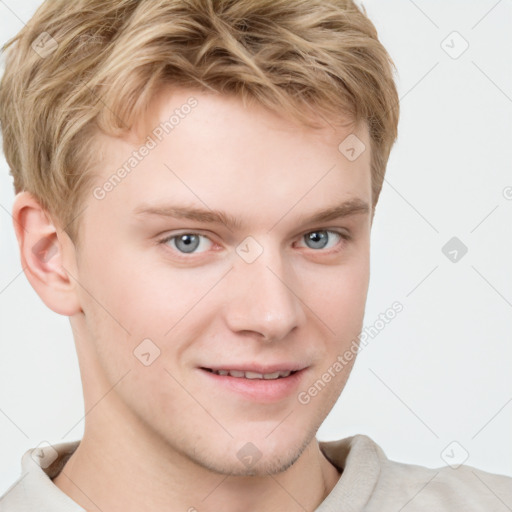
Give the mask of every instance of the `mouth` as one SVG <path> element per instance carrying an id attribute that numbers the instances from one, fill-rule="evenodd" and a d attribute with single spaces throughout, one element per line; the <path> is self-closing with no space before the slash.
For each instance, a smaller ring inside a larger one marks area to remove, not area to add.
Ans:
<path id="1" fill-rule="evenodd" d="M 225 367 L 199 367 L 200 374 L 205 378 L 206 389 L 221 389 L 229 392 L 229 396 L 234 395 L 240 397 L 245 401 L 250 401 L 260 403 L 275 403 L 291 397 L 301 385 L 308 367 L 289 365 L 270 366 L 265 367 L 248 364 L 234 368 L 229 365 Z"/>
<path id="2" fill-rule="evenodd" d="M 274 380 L 288 377 L 293 374 L 294 374 L 299 370 L 289 370 L 277 371 L 270 373 L 263 373 L 251 371 L 235 370 L 222 369 L 200 368 L 203 370 L 208 371 L 216 375 L 224 376 L 228 376 L 236 378 L 253 379 Z"/>

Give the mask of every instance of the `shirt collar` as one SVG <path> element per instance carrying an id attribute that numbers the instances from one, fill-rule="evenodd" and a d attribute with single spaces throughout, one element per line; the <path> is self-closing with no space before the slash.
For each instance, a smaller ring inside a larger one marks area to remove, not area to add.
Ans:
<path id="1" fill-rule="evenodd" d="M 319 442 L 320 449 L 326 457 L 342 474 L 335 486 L 314 512 L 342 512 L 346 511 L 355 512 L 362 511 L 370 499 L 379 478 L 382 461 L 387 460 L 383 451 L 369 436 L 359 434 L 336 441 Z"/>
<path id="2" fill-rule="evenodd" d="M 68 459 L 78 446 L 81 441 L 73 441 L 56 444 L 42 443 L 38 447 L 27 450 L 21 458 L 22 474 L 18 479 L 4 494 L 2 498 L 2 504 L 5 510 L 15 510 L 19 512 L 30 512 L 34 510 L 58 512 L 87 512 L 70 498 L 50 480 L 58 474 Z"/>
<path id="3" fill-rule="evenodd" d="M 360 434 L 336 441 L 319 441 L 320 450 L 326 457 L 342 474 L 337 483 L 315 512 L 340 512 L 347 510 L 354 512 L 362 510 L 370 498 L 379 478 L 381 461 L 386 459 L 384 452 L 372 439 Z M 4 494 L 4 503 L 8 511 L 11 504 L 13 510 L 21 512 L 36 510 L 50 510 L 54 512 L 87 512 L 57 487 L 52 480 L 57 475 L 81 442 L 79 440 L 51 445 L 47 443 L 26 451 L 22 457 L 22 475 Z M 348 505 L 346 510 L 344 504 Z"/>

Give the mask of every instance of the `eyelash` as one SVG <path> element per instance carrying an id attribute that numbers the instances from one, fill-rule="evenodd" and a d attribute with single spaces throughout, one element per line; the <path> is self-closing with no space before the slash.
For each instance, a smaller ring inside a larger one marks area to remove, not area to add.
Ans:
<path id="1" fill-rule="evenodd" d="M 300 239 L 311 233 L 322 232 L 333 233 L 340 236 L 344 243 L 340 242 L 338 243 L 336 248 L 332 248 L 328 250 L 318 249 L 319 250 L 311 249 L 314 252 L 332 254 L 339 252 L 342 247 L 338 247 L 351 240 L 352 236 L 346 233 L 346 232 L 323 228 L 324 229 L 315 229 L 307 232 L 300 235 Z M 158 243 L 164 245 L 174 239 L 186 234 L 191 235 L 197 235 L 206 238 L 213 243 L 216 243 L 208 237 L 208 236 L 198 232 L 192 231 L 185 231 L 171 235 L 159 240 Z M 179 255 L 178 258 L 186 259 L 189 260 L 195 256 L 203 253 L 189 253 L 189 255 L 180 252 L 169 246 L 170 250 Z"/>

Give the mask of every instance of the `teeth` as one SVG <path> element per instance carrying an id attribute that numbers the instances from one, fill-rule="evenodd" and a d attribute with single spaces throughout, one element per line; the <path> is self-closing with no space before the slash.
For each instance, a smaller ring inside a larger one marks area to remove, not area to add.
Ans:
<path id="1" fill-rule="evenodd" d="M 225 376 L 229 375 L 233 377 L 242 378 L 253 379 L 257 379 L 272 380 L 280 378 L 288 377 L 291 373 L 291 371 L 278 371 L 273 373 L 263 374 L 260 373 L 247 371 L 247 372 L 235 370 L 212 370 L 213 373 L 221 376 Z"/>
<path id="2" fill-rule="evenodd" d="M 245 376 L 245 378 L 252 379 L 261 379 L 263 378 L 263 374 L 254 372 L 245 372 Z M 240 372 L 243 374 L 244 372 Z"/>

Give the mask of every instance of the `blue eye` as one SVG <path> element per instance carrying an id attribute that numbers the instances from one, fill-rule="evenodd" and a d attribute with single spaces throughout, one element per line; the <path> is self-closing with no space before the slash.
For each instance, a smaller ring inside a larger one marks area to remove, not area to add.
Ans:
<path id="1" fill-rule="evenodd" d="M 315 249 L 327 249 L 331 248 L 335 246 L 337 242 L 336 237 L 334 240 L 334 245 L 327 246 L 329 242 L 328 234 L 333 234 L 337 236 L 339 242 L 339 239 L 348 239 L 348 236 L 338 232 L 329 230 L 316 230 L 303 235 L 303 239 L 308 243 L 312 243 L 307 247 Z"/>
<path id="2" fill-rule="evenodd" d="M 205 245 L 200 243 L 202 239 L 209 240 L 206 236 L 195 233 L 182 233 L 182 234 L 170 236 L 160 242 L 165 243 L 172 241 L 172 245 L 180 252 L 187 254 L 194 253 L 198 247 L 202 247 Z"/>
<path id="3" fill-rule="evenodd" d="M 192 232 L 183 232 L 183 233 L 169 236 L 160 241 L 160 244 L 168 245 L 179 253 L 184 255 L 191 254 L 195 254 L 205 252 L 210 248 L 213 243 L 207 236 Z M 350 235 L 341 232 L 323 229 L 325 230 L 315 230 L 307 233 L 301 236 L 301 240 L 305 240 L 308 248 L 313 249 L 317 252 L 335 247 L 339 244 L 340 240 L 350 240 Z M 334 237 L 331 235 L 337 235 Z"/>

